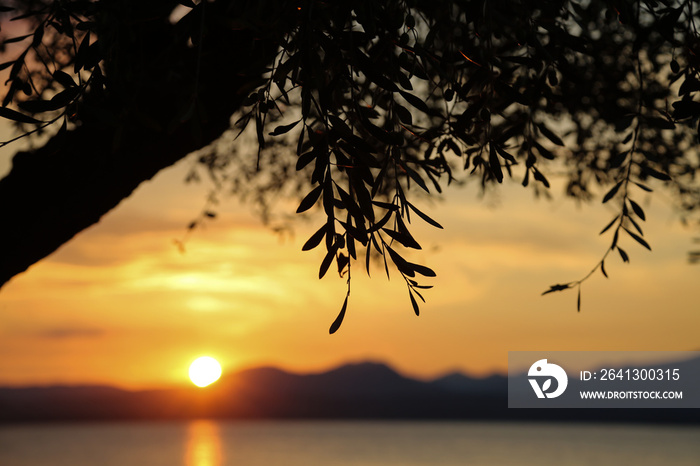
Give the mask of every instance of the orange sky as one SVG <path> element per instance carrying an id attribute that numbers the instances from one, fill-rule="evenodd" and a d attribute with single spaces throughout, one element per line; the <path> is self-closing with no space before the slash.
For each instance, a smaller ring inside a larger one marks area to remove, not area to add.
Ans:
<path id="1" fill-rule="evenodd" d="M 610 238 L 596 235 L 614 214 L 599 203 L 578 208 L 571 200 L 535 201 L 531 192 L 512 185 L 479 201 L 476 186 L 449 190 L 445 202 L 426 207 L 446 230 L 416 225 L 415 235 L 425 249 L 410 256 L 411 260 L 431 266 L 438 274 L 419 318 L 413 314 L 403 282 L 397 274 L 389 283 L 377 267 L 371 280 L 356 266 L 348 313 L 339 333 L 330 336 L 327 329 L 342 305 L 345 282 L 331 272 L 320 282 L 317 277 L 322 251 L 301 252 L 301 247 L 320 221 L 294 222 L 295 236 L 281 238 L 262 225 L 249 208 L 230 198 L 220 205 L 220 217 L 193 235 L 183 255 L 172 243 L 202 208 L 208 186 L 182 183 L 188 166 L 183 163 L 162 173 L 95 225 L 0 290 L 0 385 L 63 383 L 104 383 L 131 388 L 159 387 L 187 383 L 187 367 L 195 357 L 206 354 L 219 358 L 226 372 L 266 363 L 297 371 L 319 371 L 346 361 L 383 360 L 409 376 L 432 377 L 455 369 L 481 375 L 495 370 L 505 372 L 508 350 L 700 350 L 698 304 L 700 268 L 687 265 L 686 254 L 692 247 L 692 231 L 682 228 L 663 198 L 635 198 L 647 211 L 646 235 L 654 250 L 652 254 L 627 239 L 623 245 L 631 255 L 631 265 L 613 256 L 606 265 L 610 280 L 597 274 L 583 287 L 583 311 L 577 314 L 575 292 L 539 296 L 549 285 L 579 278 L 597 262 Z M 7 165 L 11 151 L 0 152 L 0 163 Z M 555 184 L 553 194 L 562 192 Z"/>

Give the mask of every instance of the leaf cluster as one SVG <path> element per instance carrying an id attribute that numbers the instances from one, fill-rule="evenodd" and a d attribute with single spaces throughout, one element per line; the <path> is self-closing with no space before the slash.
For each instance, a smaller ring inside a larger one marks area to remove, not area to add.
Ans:
<path id="1" fill-rule="evenodd" d="M 302 249 L 325 248 L 318 276 L 323 278 L 335 263 L 338 273 L 347 278 L 348 290 L 341 311 L 330 330 L 335 333 L 345 317 L 350 293 L 350 268 L 359 259 L 369 274 L 372 257 L 379 257 L 388 275 L 393 267 L 406 283 L 412 308 L 417 315 L 425 286 L 418 279 L 435 276 L 434 270 L 408 259 L 422 247 L 411 231 L 415 218 L 441 229 L 440 224 L 415 206 L 415 193 L 434 194 L 453 182 L 474 178 L 485 188 L 513 177 L 539 194 L 550 188 L 552 175 L 564 178 L 568 196 L 587 201 L 603 190 L 602 202 L 618 205 L 618 213 L 603 231 L 613 231 L 611 245 L 598 265 L 581 280 L 551 287 L 546 293 L 577 287 L 584 281 L 597 269 L 607 276 L 604 265 L 609 252 L 616 251 L 626 263 L 630 258 L 618 241 L 622 234 L 650 250 L 639 223 L 647 219 L 636 193 L 650 192 L 650 179 L 674 192 L 688 215 L 696 210 L 700 197 L 696 182 L 700 84 L 697 22 L 700 9 L 692 0 L 587 1 L 459 0 L 444 2 L 400 0 L 340 2 L 271 0 L 258 3 L 258 19 L 232 11 L 231 26 L 278 38 L 278 52 L 261 74 L 263 82 L 247 93 L 236 129 L 254 128 L 259 158 L 278 140 L 290 146 L 296 155 L 294 171 L 308 177 L 309 186 L 296 211 L 301 214 L 317 206 L 326 218 Z M 102 52 L 92 24 L 99 20 L 100 3 L 46 1 L 43 8 L 19 15 L 36 20 L 35 33 L 5 42 L 31 43 L 19 58 L 1 66 L 11 69 L 11 83 L 0 116 L 26 124 L 42 124 L 36 118 L 46 112 L 58 112 L 61 117 L 93 86 L 104 86 L 100 66 L 109 66 L 111 57 Z M 189 10 L 179 23 L 194 48 L 206 40 L 205 3 L 187 1 L 178 2 Z M 30 52 L 44 60 L 44 85 L 37 87 L 25 61 Z M 197 118 L 195 98 L 192 107 L 177 119 Z M 268 25 L 263 20 L 265 10 L 279 13 Z M 68 61 L 57 61 L 59 43 L 63 44 Z M 49 57 L 44 52 L 48 36 L 55 37 Z M 208 158 L 211 167 L 227 165 Z M 14 98 L 21 89 L 28 98 Z"/>

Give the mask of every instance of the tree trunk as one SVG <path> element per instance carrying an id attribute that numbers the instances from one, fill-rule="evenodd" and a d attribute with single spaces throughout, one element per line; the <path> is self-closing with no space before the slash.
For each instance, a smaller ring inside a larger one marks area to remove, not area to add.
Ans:
<path id="1" fill-rule="evenodd" d="M 167 20 L 173 1 L 149 2 L 116 0 L 102 11 L 100 41 L 104 55 L 103 67 L 108 84 L 106 92 L 88 94 L 78 110 L 78 126 L 37 149 L 15 155 L 11 172 L 0 183 L 0 217 L 4 226 L 0 231 L 0 286 L 61 246 L 82 230 L 98 222 L 103 215 L 115 207 L 142 183 L 190 153 L 214 141 L 230 126 L 230 118 L 259 79 L 265 67 L 272 61 L 277 50 L 273 36 L 260 41 L 251 31 L 231 27 L 232 21 L 224 16 L 240 2 L 219 2 L 206 5 L 203 34 L 193 34 L 193 40 L 202 40 L 201 46 L 188 44 L 186 31 L 182 34 L 182 25 L 171 25 Z M 150 3 L 146 10 L 138 6 Z"/>

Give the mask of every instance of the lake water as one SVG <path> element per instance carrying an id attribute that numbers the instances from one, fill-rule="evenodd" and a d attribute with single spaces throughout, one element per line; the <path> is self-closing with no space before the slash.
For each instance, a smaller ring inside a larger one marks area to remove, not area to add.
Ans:
<path id="1" fill-rule="evenodd" d="M 150 466 L 305 465 L 341 466 L 352 465 L 465 465 L 470 466 L 493 465 L 545 466 L 614 465 L 700 465 L 700 427 L 637 426 L 629 425 L 460 422 L 284 421 L 195 421 L 179 423 L 128 422 L 19 425 L 0 425 L 0 466 Z"/>

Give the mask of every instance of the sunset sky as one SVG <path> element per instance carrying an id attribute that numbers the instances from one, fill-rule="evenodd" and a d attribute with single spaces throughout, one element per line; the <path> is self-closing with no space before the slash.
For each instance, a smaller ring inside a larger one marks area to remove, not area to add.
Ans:
<path id="1" fill-rule="evenodd" d="M 579 207 L 572 201 L 561 199 L 562 185 L 553 184 L 554 201 L 535 200 L 532 192 L 514 183 L 479 200 L 477 183 L 449 190 L 443 202 L 418 204 L 445 227 L 444 231 L 417 224 L 413 233 L 425 249 L 410 254 L 410 260 L 431 266 L 437 273 L 418 318 L 413 314 L 404 283 L 397 274 L 388 282 L 378 266 L 368 280 L 361 264 L 355 267 L 348 314 L 339 332 L 330 336 L 327 331 L 341 306 L 345 291 L 345 281 L 332 272 L 319 282 L 317 275 L 323 251 L 301 252 L 301 246 L 321 222 L 315 216 L 293 223 L 294 236 L 276 235 L 246 206 L 229 197 L 218 206 L 219 217 L 193 233 L 183 255 L 174 244 L 204 204 L 209 184 L 183 184 L 190 160 L 160 173 L 105 218 L 0 289 L 0 385 L 99 383 L 134 389 L 187 384 L 187 367 L 197 356 L 210 355 L 220 360 L 225 373 L 260 365 L 272 365 L 294 371 L 321 371 L 349 361 L 384 361 L 406 375 L 428 378 L 456 370 L 478 375 L 506 371 L 508 350 L 698 350 L 700 268 L 687 265 L 686 254 L 692 247 L 693 230 L 682 228 L 665 195 L 634 198 L 648 211 L 644 234 L 654 250 L 651 254 L 626 237 L 622 245 L 631 255 L 631 264 L 624 264 L 616 255 L 607 261 L 608 281 L 598 273 L 584 283 L 582 311 L 577 314 L 575 291 L 539 296 L 550 285 L 580 278 L 595 265 L 611 240 L 597 233 L 615 214 L 599 202 Z M 1 174 L 9 167 L 12 150 L 0 152 Z M 296 201 L 278 206 L 280 212 L 294 212 Z"/>

